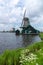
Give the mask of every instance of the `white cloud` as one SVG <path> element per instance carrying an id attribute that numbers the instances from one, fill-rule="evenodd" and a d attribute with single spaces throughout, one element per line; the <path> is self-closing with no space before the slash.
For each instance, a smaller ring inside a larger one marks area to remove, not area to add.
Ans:
<path id="1" fill-rule="evenodd" d="M 0 0 L 1 3 L 3 0 Z"/>
<path id="2" fill-rule="evenodd" d="M 40 1 L 41 0 L 28 0 L 30 1 L 26 0 L 25 5 L 27 12 L 27 14 L 25 15 L 29 16 L 30 15 L 31 16 L 35 14 L 39 13 L 41 5 L 42 5 Z"/>
<path id="3" fill-rule="evenodd" d="M 22 12 L 21 7 L 16 8 L 12 9 L 11 14 L 10 12 L 11 15 L 15 14 L 15 16 L 19 16 Z"/>
<path id="4" fill-rule="evenodd" d="M 19 1 L 20 0 L 11 0 L 10 5 L 9 3 L 10 6 L 15 5 L 17 5 Z"/>
<path id="5" fill-rule="evenodd" d="M 10 17 L 9 22 L 12 23 L 16 22 L 16 18 L 11 18 Z"/>
<path id="6" fill-rule="evenodd" d="M 34 27 L 36 25 L 38 28 L 37 23 L 39 26 L 43 26 L 39 24 L 42 24 L 43 22 L 43 1 L 41 0 L 24 0 L 26 1 L 22 0 L 0 0 L 0 29 L 2 27 L 3 29 L 3 26 L 6 30 L 8 26 L 8 29 L 14 26 L 17 28 L 20 27 L 20 23 L 21 24 L 24 13 L 26 7 L 26 16 L 28 16 L 30 20 L 30 24 L 31 22 Z M 41 27 L 41 28 L 42 28 L 43 27 Z"/>
<path id="7" fill-rule="evenodd" d="M 19 1 L 20 0 L 11 0 L 6 3 L 7 7 L 15 7 L 15 5 L 17 5 Z"/>

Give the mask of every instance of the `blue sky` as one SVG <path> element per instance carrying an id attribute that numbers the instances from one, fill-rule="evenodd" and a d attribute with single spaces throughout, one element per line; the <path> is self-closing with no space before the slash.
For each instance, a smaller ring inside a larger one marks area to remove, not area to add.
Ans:
<path id="1" fill-rule="evenodd" d="M 30 22 L 31 25 L 35 28 L 39 30 L 43 31 L 43 0 L 0 0 L 0 30 L 10 30 L 12 27 L 16 27 L 14 28 L 19 29 L 19 27 L 20 27 L 22 22 L 23 16 L 25 10 L 26 8 L 26 12 L 25 16 L 29 18 Z"/>

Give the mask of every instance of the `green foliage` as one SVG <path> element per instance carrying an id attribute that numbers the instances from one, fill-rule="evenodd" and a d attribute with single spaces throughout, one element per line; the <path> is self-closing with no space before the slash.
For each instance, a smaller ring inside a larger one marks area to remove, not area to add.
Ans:
<path id="1" fill-rule="evenodd" d="M 2 54 L 0 56 L 0 65 L 43 65 L 43 40 L 42 42 L 38 42 L 31 45 L 25 48 L 13 50 L 7 50 Z"/>
<path id="2" fill-rule="evenodd" d="M 43 40 L 43 32 L 41 33 L 39 33 L 40 38 Z"/>

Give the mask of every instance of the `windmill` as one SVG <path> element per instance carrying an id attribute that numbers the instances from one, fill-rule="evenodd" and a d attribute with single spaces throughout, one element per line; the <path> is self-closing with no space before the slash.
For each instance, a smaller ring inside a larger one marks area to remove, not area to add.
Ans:
<path id="1" fill-rule="evenodd" d="M 26 10 L 25 10 L 22 21 L 21 27 L 19 28 L 22 28 L 22 34 L 37 34 L 38 31 L 30 25 L 30 23 L 29 18 L 25 16 L 26 14 Z"/>
<path id="2" fill-rule="evenodd" d="M 26 12 L 26 10 L 25 10 L 22 21 L 21 28 L 26 27 L 30 24 L 29 21 L 29 20 L 26 16 L 25 18 Z"/>
<path id="3" fill-rule="evenodd" d="M 26 31 L 27 33 L 27 30 L 26 30 L 28 26 L 29 24 L 30 26 L 29 18 L 25 16 L 26 14 L 26 10 L 25 10 L 22 21 L 21 27 L 19 28 L 22 28 L 22 32 L 24 35 Z"/>

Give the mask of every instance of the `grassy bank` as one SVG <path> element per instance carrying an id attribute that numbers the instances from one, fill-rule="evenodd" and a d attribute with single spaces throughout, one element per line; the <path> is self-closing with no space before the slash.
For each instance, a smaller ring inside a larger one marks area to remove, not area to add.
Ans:
<path id="1" fill-rule="evenodd" d="M 43 40 L 43 32 L 41 33 L 39 33 L 40 38 Z"/>
<path id="2" fill-rule="evenodd" d="M 7 50 L 1 55 L 0 56 L 0 65 L 43 65 L 43 41 L 41 42 L 39 42 L 31 45 L 25 48 L 13 50 Z"/>

